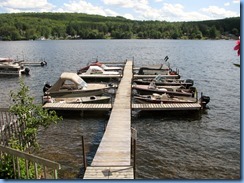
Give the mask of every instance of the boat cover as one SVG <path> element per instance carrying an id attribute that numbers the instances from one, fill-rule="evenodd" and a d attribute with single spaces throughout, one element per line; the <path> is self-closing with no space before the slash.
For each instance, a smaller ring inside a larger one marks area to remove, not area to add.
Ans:
<path id="1" fill-rule="evenodd" d="M 58 80 L 47 92 L 58 91 L 64 84 L 66 80 L 67 82 L 67 80 L 71 82 L 75 85 L 75 88 L 80 89 L 85 88 L 87 87 L 87 83 L 80 77 L 75 73 L 68 72 L 64 72 L 64 74 L 63 72 Z"/>

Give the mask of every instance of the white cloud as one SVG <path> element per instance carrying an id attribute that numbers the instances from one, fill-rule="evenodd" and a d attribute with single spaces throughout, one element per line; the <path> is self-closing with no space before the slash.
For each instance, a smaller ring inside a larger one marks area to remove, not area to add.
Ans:
<path id="1" fill-rule="evenodd" d="M 110 5 L 118 7 L 123 8 L 131 9 L 134 19 L 141 20 L 159 20 L 164 21 L 162 20 L 171 21 L 190 21 L 205 20 L 210 18 L 212 18 L 208 16 L 197 12 L 185 12 L 184 10 L 184 6 L 180 4 L 176 4 L 164 3 L 162 7 L 156 8 L 150 7 L 147 0 L 102 0 L 106 5 Z M 161 0 L 154 0 L 157 1 L 163 1 Z"/>
<path id="2" fill-rule="evenodd" d="M 233 0 L 233 3 L 240 3 L 240 0 Z"/>
<path id="3" fill-rule="evenodd" d="M 109 5 L 114 5 L 125 8 L 135 8 L 148 6 L 148 0 L 102 0 L 104 4 Z"/>
<path id="4" fill-rule="evenodd" d="M 135 5 L 134 4 L 132 0 L 102 0 L 105 5 L 113 5 L 125 8 L 131 8 Z"/>
<path id="5" fill-rule="evenodd" d="M 174 4 L 164 3 L 163 7 L 160 10 L 159 14 L 161 15 L 161 19 L 159 20 L 174 21 L 194 21 L 208 19 L 209 17 L 198 12 L 187 12 L 184 10 L 184 6 L 180 4 Z"/>
<path id="6" fill-rule="evenodd" d="M 230 3 L 228 2 L 223 4 L 225 5 L 223 6 L 230 6 Z"/>
<path id="7" fill-rule="evenodd" d="M 94 4 L 87 0 L 70 0 L 66 3 L 65 3 L 60 7 L 56 7 L 48 2 L 48 0 L 0 0 L 0 8 L 6 12 L 10 13 L 15 12 L 74 12 L 81 13 L 94 14 L 106 16 L 123 16 L 126 18 L 134 20 L 141 20 L 182 21 L 195 21 L 213 19 L 217 19 L 229 17 L 233 17 L 240 16 L 240 13 L 226 10 L 226 9 L 215 6 L 210 6 L 199 10 L 191 11 L 187 12 L 182 4 L 160 3 L 156 8 L 151 6 L 152 0 L 101 0 L 99 0 L 105 4 L 99 6 Z M 240 0 L 232 0 L 229 2 L 236 3 L 240 3 Z M 224 5 L 227 7 L 231 4 L 227 1 Z M 153 0 L 155 2 L 162 2 L 165 0 Z"/>
<path id="8" fill-rule="evenodd" d="M 202 10 L 200 11 L 210 14 L 213 19 L 223 18 L 228 17 L 234 17 L 241 16 L 237 13 L 232 11 L 226 10 L 224 8 L 220 8 L 216 6 L 210 6 L 207 8 L 200 9 Z"/>
<path id="9" fill-rule="evenodd" d="M 109 9 L 105 9 L 101 7 L 92 5 L 92 4 L 87 2 L 83 0 L 79 0 L 81 1 L 72 1 L 69 3 L 64 3 L 64 6 L 57 11 L 68 12 L 76 12 L 81 13 L 94 14 L 106 16 L 115 16 L 119 15 L 115 12 Z"/>
<path id="10" fill-rule="evenodd" d="M 129 14 L 125 14 L 122 16 L 128 19 L 133 20 L 135 19 L 133 15 Z"/>
<path id="11" fill-rule="evenodd" d="M 39 1 L 33 0 L 23 0 L 21 1 L 17 0 L 1 0 L 0 3 L 0 7 L 4 9 L 8 12 L 18 12 L 22 11 L 29 12 L 31 11 L 36 12 L 42 12 L 51 11 L 55 6 L 47 2 L 47 0 L 37 0 Z"/>

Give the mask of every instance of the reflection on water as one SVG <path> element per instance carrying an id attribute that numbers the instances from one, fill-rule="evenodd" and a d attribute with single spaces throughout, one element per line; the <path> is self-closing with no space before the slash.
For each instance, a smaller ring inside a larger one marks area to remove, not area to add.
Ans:
<path id="1" fill-rule="evenodd" d="M 11 56 L 16 57 L 24 54 L 28 60 L 35 61 L 44 58 L 48 62 L 47 67 L 31 67 L 30 77 L 21 76 L 30 89 L 31 95 L 35 97 L 37 103 L 41 102 L 43 84 L 47 81 L 55 83 L 63 71 L 74 72 L 97 57 L 102 61 L 122 61 L 134 58 L 135 67 L 151 64 L 160 64 L 165 56 L 168 55 L 171 66 L 179 69 L 182 79 L 193 79 L 198 91 L 211 98 L 209 105 L 210 109 L 201 114 L 190 112 L 132 112 L 132 127 L 138 131 L 137 148 L 137 179 L 240 179 L 240 69 L 234 66 L 233 63 L 239 63 L 240 59 L 233 50 L 236 41 L 221 40 L 217 41 L 171 40 L 79 40 L 75 41 L 38 41 L 0 42 L 0 52 L 2 56 Z M 79 114 L 74 114 L 66 111 L 64 121 L 51 125 L 47 130 L 39 129 L 38 139 L 40 144 L 40 150 L 37 154 L 41 156 L 60 163 L 62 167 L 59 176 L 65 179 L 74 179 L 82 177 L 83 158 L 81 137 L 84 136 L 88 165 L 90 165 L 103 135 L 105 127 L 109 117 L 109 113 L 101 114 L 95 113 L 85 114 L 82 118 Z M 19 78 L 0 78 L 1 92 L 1 107 L 9 106 L 9 92 L 18 88 Z"/>

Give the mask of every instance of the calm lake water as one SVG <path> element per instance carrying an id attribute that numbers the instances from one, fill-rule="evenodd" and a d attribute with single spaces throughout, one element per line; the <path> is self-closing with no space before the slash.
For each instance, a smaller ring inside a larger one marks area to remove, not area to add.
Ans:
<path id="1" fill-rule="evenodd" d="M 210 109 L 202 114 L 189 114 L 153 113 L 149 114 L 133 112 L 132 125 L 138 132 L 137 147 L 137 179 L 240 179 L 240 68 L 234 66 L 233 63 L 240 63 L 240 58 L 233 49 L 236 41 L 216 40 L 114 40 L 78 40 L 74 41 L 31 41 L 9 42 L 0 42 L 0 56 L 24 59 L 37 62 L 44 58 L 48 63 L 47 67 L 30 67 L 30 77 L 22 76 L 26 84 L 30 87 L 31 95 L 35 97 L 36 102 L 41 103 L 42 89 L 45 80 L 54 83 L 63 71 L 75 72 L 97 57 L 101 61 L 122 61 L 134 59 L 134 63 L 136 67 L 143 65 L 162 63 L 164 57 L 168 54 L 170 63 L 173 68 L 178 68 L 183 79 L 193 79 L 198 90 L 211 98 L 209 105 Z M 65 179 L 74 179 L 82 177 L 82 151 L 81 136 L 83 135 L 85 139 L 88 162 L 90 164 L 103 134 L 104 126 L 108 120 L 108 116 L 96 117 L 92 116 L 65 118 L 62 122 L 51 126 L 45 131 L 40 129 L 38 137 L 41 148 L 37 155 L 59 162 L 62 167 L 59 176 Z M 11 78 L 5 77 L 0 79 L 1 91 L 0 95 L 1 99 L 0 107 L 9 107 L 9 92 L 19 87 L 19 78 Z"/>

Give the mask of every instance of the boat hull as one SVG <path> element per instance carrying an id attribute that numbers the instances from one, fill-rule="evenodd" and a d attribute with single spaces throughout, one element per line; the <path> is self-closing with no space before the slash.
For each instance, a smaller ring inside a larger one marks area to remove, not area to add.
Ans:
<path id="1" fill-rule="evenodd" d="M 98 89 L 96 90 L 69 90 L 63 91 L 51 92 L 46 95 L 48 95 L 52 97 L 86 97 L 90 96 L 101 95 L 105 93 L 106 93 L 107 89 Z"/>
<path id="2" fill-rule="evenodd" d="M 150 88 L 146 85 L 136 85 L 132 87 L 132 88 L 137 91 L 135 92 L 141 95 L 150 95 L 154 93 L 163 94 L 169 94 L 175 96 L 190 96 L 188 97 L 194 96 L 195 93 L 193 92 L 188 92 L 184 91 L 184 89 L 181 90 L 181 92 L 177 91 L 170 91 L 164 88 L 160 89 L 156 88 L 151 88 L 153 89 Z"/>
<path id="3" fill-rule="evenodd" d="M 155 104 L 168 103 L 196 103 L 199 101 L 195 98 L 191 97 L 180 97 L 164 98 L 154 98 L 150 95 L 136 95 L 138 96 L 134 96 L 134 100 L 139 103 L 151 103 Z"/>
<path id="4" fill-rule="evenodd" d="M 186 86 L 184 87 L 189 88 L 191 86 L 193 86 L 193 83 L 177 82 L 155 82 L 156 85 L 161 86 Z M 134 80 L 134 83 L 141 85 L 149 85 L 152 81 L 153 80 L 149 80 L 137 79 L 138 80 Z"/>
<path id="5" fill-rule="evenodd" d="M 79 104 L 81 103 L 86 104 L 90 104 L 94 103 L 96 104 L 105 103 L 109 103 L 111 99 L 111 97 L 107 96 L 97 96 L 81 97 L 56 97 L 44 96 L 43 99 L 43 104 L 48 103 L 60 103 L 75 104 Z"/>

